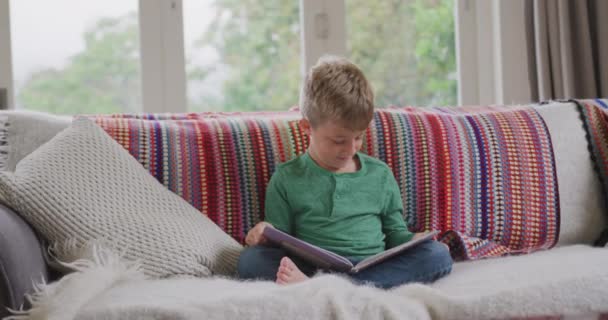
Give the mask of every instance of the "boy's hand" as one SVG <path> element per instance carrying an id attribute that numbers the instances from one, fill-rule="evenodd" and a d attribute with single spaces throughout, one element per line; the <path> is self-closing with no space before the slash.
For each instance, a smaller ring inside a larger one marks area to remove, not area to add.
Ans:
<path id="1" fill-rule="evenodd" d="M 273 228 L 273 226 L 269 223 L 262 221 L 255 225 L 248 233 L 246 237 L 245 242 L 247 245 L 252 246 L 260 244 L 264 244 L 266 243 L 266 239 L 263 235 L 264 228 L 269 227 Z"/>
<path id="2" fill-rule="evenodd" d="M 423 232 L 419 232 L 421 233 L 415 233 L 413 238 L 411 239 L 413 240 L 420 237 L 424 236 L 426 234 Z M 442 242 L 438 242 L 441 244 L 446 248 L 449 253 L 450 249 L 448 245 Z"/>

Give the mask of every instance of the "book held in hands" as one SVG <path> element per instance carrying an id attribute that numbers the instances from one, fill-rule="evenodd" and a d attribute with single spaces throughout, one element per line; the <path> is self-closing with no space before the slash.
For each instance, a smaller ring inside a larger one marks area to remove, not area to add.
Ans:
<path id="1" fill-rule="evenodd" d="M 421 243 L 430 240 L 440 232 L 436 231 L 430 231 L 407 242 L 364 259 L 355 265 L 345 257 L 339 255 L 294 237 L 286 233 L 272 227 L 265 227 L 263 234 L 269 243 L 279 246 L 296 256 L 305 260 L 319 268 L 351 273 L 356 273 L 367 268 L 414 247 Z"/>

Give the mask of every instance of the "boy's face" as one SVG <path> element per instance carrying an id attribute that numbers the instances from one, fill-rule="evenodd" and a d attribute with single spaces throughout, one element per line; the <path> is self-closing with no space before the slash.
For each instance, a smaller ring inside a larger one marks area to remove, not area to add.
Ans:
<path id="1" fill-rule="evenodd" d="M 364 136 L 366 130 L 356 131 L 341 126 L 339 122 L 327 121 L 313 128 L 308 120 L 304 119 L 301 122 L 301 126 L 310 138 L 309 151 L 316 162 L 325 169 L 333 172 L 340 171 L 350 167 L 354 162 L 354 157 L 357 151 L 361 149 Z"/>

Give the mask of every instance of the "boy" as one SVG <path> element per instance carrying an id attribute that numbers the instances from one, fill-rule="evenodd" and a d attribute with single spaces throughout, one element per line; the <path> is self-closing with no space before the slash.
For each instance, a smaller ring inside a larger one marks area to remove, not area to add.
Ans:
<path id="1" fill-rule="evenodd" d="M 280 284 L 294 283 L 306 280 L 317 271 L 313 266 L 295 257 L 291 257 L 283 249 L 264 246 L 263 229 L 269 227 L 274 227 L 308 242 L 346 257 L 355 263 L 364 258 L 411 240 L 415 235 L 407 230 L 403 217 L 403 206 L 399 188 L 388 166 L 381 161 L 359 152 L 367 128 L 372 120 L 374 111 L 372 89 L 362 72 L 353 64 L 342 58 L 326 57 L 319 60 L 306 77 L 301 94 L 300 106 L 303 117 L 299 124 L 308 135 L 310 144 L 306 153 L 279 166 L 269 182 L 266 197 L 265 221 L 257 224 L 246 236 L 247 247 L 241 254 L 238 265 L 238 273 L 241 278 L 274 280 Z M 409 282 L 431 282 L 451 271 L 452 261 L 446 246 L 434 241 L 428 241 L 397 256 L 355 274 L 348 274 L 355 282 L 372 284 L 385 289 Z"/>

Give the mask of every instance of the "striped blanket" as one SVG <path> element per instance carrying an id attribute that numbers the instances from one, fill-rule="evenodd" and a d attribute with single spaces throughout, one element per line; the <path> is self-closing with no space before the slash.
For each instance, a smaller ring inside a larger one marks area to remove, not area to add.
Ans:
<path id="1" fill-rule="evenodd" d="M 559 234 L 559 202 L 555 166 L 549 133 L 540 115 L 531 107 L 492 107 L 429 108 L 393 107 L 376 111 L 374 119 L 368 128 L 362 151 L 387 163 L 392 170 L 401 189 L 405 218 L 412 231 L 441 230 L 440 240 L 450 244 L 455 260 L 476 259 L 532 251 L 552 247 L 557 241 Z M 93 116 L 94 120 L 135 157 L 156 179 L 209 217 L 237 241 L 243 242 L 247 231 L 263 218 L 264 198 L 266 186 L 277 165 L 306 151 L 308 139 L 298 126 L 299 112 L 154 114 Z"/>

